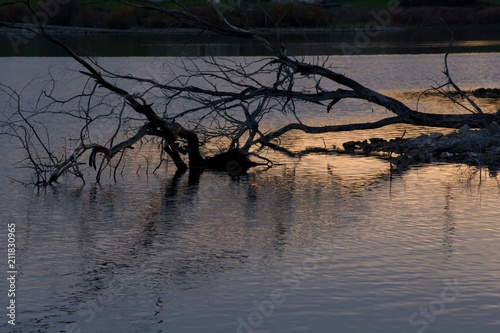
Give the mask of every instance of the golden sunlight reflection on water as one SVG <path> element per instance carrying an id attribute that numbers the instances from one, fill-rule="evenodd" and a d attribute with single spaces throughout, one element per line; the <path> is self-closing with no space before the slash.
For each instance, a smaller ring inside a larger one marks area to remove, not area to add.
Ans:
<path id="1" fill-rule="evenodd" d="M 169 330 L 176 332 L 236 332 L 240 318 L 246 320 L 276 290 L 281 290 L 286 298 L 253 330 L 265 332 L 385 332 L 417 331 L 409 322 L 409 316 L 439 299 L 446 280 L 458 281 L 461 293 L 429 326 L 429 332 L 498 332 L 500 241 L 499 211 L 500 183 L 493 170 L 450 164 L 420 165 L 391 175 L 388 162 L 376 158 L 319 153 L 292 158 L 269 150 L 261 151 L 266 157 L 281 164 L 269 169 L 259 167 L 235 178 L 223 172 L 206 171 L 201 174 L 176 174 L 172 162 L 164 163 L 153 175 L 152 170 L 158 165 L 160 147 L 153 141 L 127 151 L 114 181 L 112 172 L 104 173 L 100 184 L 95 183 L 93 170 L 86 169 L 87 184 L 65 178 L 55 186 L 43 189 L 26 188 L 6 177 L 25 177 L 24 170 L 15 169 L 11 162 L 23 160 L 23 152 L 5 139 L 2 144 L 1 171 L 1 221 L 16 222 L 20 263 L 19 331 L 64 331 L 69 322 L 88 332 L 155 332 Z M 370 131 L 309 135 L 297 131 L 286 133 L 280 144 L 293 151 L 314 147 L 340 146 L 343 142 L 377 137 L 386 138 L 416 136 L 436 129 L 398 125 Z M 367 110 L 353 113 L 346 108 L 327 115 L 329 121 L 339 122 L 378 118 L 381 114 Z M 372 65 L 383 72 L 394 56 L 360 58 L 365 63 L 378 62 L 384 65 Z M 311 110 L 307 110 L 307 122 L 320 126 L 325 122 Z M 99 309 L 91 320 L 81 312 L 95 306 Z M 412 57 L 400 67 L 414 61 L 429 62 L 429 56 Z M 144 59 L 126 59 L 141 68 Z M 416 73 L 412 72 L 404 85 L 411 86 Z M 476 57 L 465 55 L 471 64 Z M 41 64 L 33 61 L 31 68 Z M 31 63 L 29 59 L 15 60 Z"/>
<path id="2" fill-rule="evenodd" d="M 276 306 L 276 314 L 265 319 L 261 330 L 272 332 L 301 332 L 297 325 L 308 331 L 325 331 L 333 325 L 344 331 L 367 332 L 375 325 L 391 331 L 412 330 L 407 317 L 438 297 L 446 280 L 457 279 L 462 293 L 433 324 L 437 331 L 465 327 L 469 330 L 480 325 L 484 332 L 494 332 L 500 288 L 496 272 L 500 269 L 498 211 L 500 184 L 484 170 L 449 164 L 414 167 L 389 180 L 387 162 L 371 158 L 336 155 L 308 155 L 268 170 L 257 169 L 239 177 L 230 177 L 226 173 L 206 171 L 198 179 L 187 174 L 175 178 L 172 164 L 164 164 L 156 175 L 145 176 L 145 157 L 157 156 L 155 144 L 128 153 L 123 179 L 73 188 L 64 184 L 37 195 L 11 184 L 5 186 L 18 198 L 6 197 L 5 202 L 19 226 L 19 245 L 22 250 L 23 292 L 19 298 L 31 312 L 24 314 L 23 327 L 39 327 L 37 321 L 61 329 L 69 320 L 88 330 L 89 326 L 76 311 L 108 289 L 113 292 L 96 315 L 91 327 L 125 331 L 146 325 L 157 330 L 168 328 L 178 331 L 236 331 L 239 317 L 245 318 L 256 309 L 252 302 L 266 301 L 273 290 L 283 290 L 287 301 Z"/>

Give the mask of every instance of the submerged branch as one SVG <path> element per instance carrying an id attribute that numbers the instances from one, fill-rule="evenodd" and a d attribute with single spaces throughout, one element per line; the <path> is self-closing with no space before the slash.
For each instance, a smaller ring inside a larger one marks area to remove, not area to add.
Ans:
<path id="1" fill-rule="evenodd" d="M 90 150 L 89 165 L 98 171 L 97 179 L 113 157 L 127 149 L 147 135 L 159 137 L 165 150 L 181 173 L 189 168 L 200 170 L 207 168 L 225 170 L 233 174 L 235 170 L 244 170 L 257 164 L 248 159 L 255 147 L 265 146 L 292 154 L 289 150 L 275 143 L 280 137 L 293 130 L 311 134 L 374 129 L 399 123 L 423 126 L 457 128 L 466 125 L 472 128 L 485 127 L 499 118 L 500 114 L 485 114 L 452 80 L 448 66 L 449 48 L 444 58 L 447 83 L 434 89 L 444 94 L 444 88 L 450 86 L 471 105 L 469 114 L 435 114 L 416 111 L 396 99 L 373 90 L 328 66 L 318 59 L 309 63 L 287 55 L 286 49 L 278 37 L 275 43 L 260 33 L 233 25 L 223 14 L 218 5 L 214 4 L 219 20 L 196 15 L 181 4 L 174 0 L 177 9 L 163 5 L 163 1 L 131 0 L 128 4 L 168 15 L 182 26 L 208 31 L 221 35 L 254 41 L 266 47 L 271 57 L 242 63 L 232 60 L 211 57 L 200 59 L 201 64 L 192 59 L 181 59 L 181 65 L 173 64 L 166 65 L 180 68 L 181 74 L 171 71 L 165 81 L 115 73 L 77 54 L 61 40 L 47 34 L 42 24 L 37 27 L 16 26 L 35 33 L 60 48 L 79 65 L 79 73 L 88 79 L 82 94 L 71 98 L 57 99 L 52 95 L 53 85 L 45 96 L 53 103 L 62 105 L 78 97 L 86 98 L 88 105 L 70 115 L 86 122 L 79 134 L 80 145 L 66 158 L 58 161 L 48 145 L 39 134 L 31 121 L 20 112 L 21 124 L 11 130 L 11 134 L 21 140 L 38 177 L 52 169 L 47 181 L 44 176 L 38 183 L 51 184 L 68 171 L 82 178 L 78 161 L 86 151 Z M 360 122 L 338 125 L 312 126 L 303 123 L 298 102 L 311 104 L 319 114 L 334 113 L 336 104 L 345 99 L 364 100 L 387 109 L 392 115 L 374 122 Z M 103 119 L 117 121 L 110 127 L 116 130 L 105 145 L 92 137 L 90 127 Z M 121 111 L 116 115 L 112 105 L 104 103 L 103 98 L 96 104 L 107 111 L 95 116 L 92 112 L 96 105 L 90 106 L 101 89 L 108 95 L 119 96 Z M 206 157 L 201 155 L 200 146 L 210 141 L 221 145 L 221 153 Z M 282 113 L 289 123 L 267 134 L 262 128 L 274 128 L 272 113 Z M 125 126 L 138 129 L 129 138 L 117 144 L 113 144 Z M 31 140 L 38 143 L 47 163 L 41 163 Z M 124 117 L 122 112 L 129 107 L 137 117 Z M 104 155 L 98 168 L 97 158 L 99 154 Z M 122 125 L 133 118 L 134 124 Z M 185 121 L 188 125 L 183 126 L 177 121 Z M 176 105 L 179 109 L 171 110 L 171 105 Z M 187 155 L 188 163 L 184 161 L 182 155 Z M 142 91 L 132 93 L 138 86 Z M 161 106 L 153 108 L 153 101 Z M 51 113 L 48 106 L 44 112 Z M 162 107 L 163 113 L 157 113 Z"/>
<path id="2" fill-rule="evenodd" d="M 281 136 L 288 132 L 294 130 L 298 130 L 310 134 L 320 134 L 324 133 L 348 131 L 357 130 L 361 130 L 374 129 L 393 124 L 401 123 L 401 119 L 398 117 L 393 117 L 391 118 L 387 118 L 376 122 L 368 123 L 363 123 L 339 125 L 321 126 L 308 126 L 301 123 L 291 123 L 284 126 L 277 130 L 267 134 L 261 137 L 254 142 L 254 144 L 266 144 L 272 140 Z"/>

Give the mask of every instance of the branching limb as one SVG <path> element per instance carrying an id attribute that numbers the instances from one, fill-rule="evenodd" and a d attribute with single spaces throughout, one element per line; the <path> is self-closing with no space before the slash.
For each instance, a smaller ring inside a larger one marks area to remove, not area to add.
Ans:
<path id="1" fill-rule="evenodd" d="M 451 101 L 472 113 L 483 114 L 482 110 L 469 96 L 469 95 L 462 91 L 458 85 L 454 82 L 451 76 L 448 65 L 448 57 L 450 53 L 454 40 L 454 34 L 450 29 L 450 40 L 449 45 L 444 57 L 444 69 L 443 74 L 447 77 L 447 82 L 440 86 L 433 89 L 441 93 L 445 97 L 451 100 Z M 442 88 L 447 86 L 453 87 L 456 95 L 457 93 L 460 97 L 468 102 L 472 108 L 470 108 L 456 100 L 452 94 L 443 91 Z"/>

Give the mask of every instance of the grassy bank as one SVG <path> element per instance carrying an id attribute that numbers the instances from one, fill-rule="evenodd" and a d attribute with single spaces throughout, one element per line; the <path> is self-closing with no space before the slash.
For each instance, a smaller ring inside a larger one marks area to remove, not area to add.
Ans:
<path id="1" fill-rule="evenodd" d="M 365 25 L 370 22 L 379 25 L 399 27 L 417 26 L 433 27 L 437 28 L 444 25 L 443 20 L 452 26 L 497 26 L 500 21 L 500 0 L 468 1 L 475 6 L 457 7 L 437 6 L 442 2 L 434 1 L 432 6 L 414 6 L 412 0 L 403 0 L 396 13 L 391 15 L 382 22 L 376 20 L 374 13 L 387 12 L 388 0 L 374 0 L 336 1 L 332 0 L 322 4 L 315 4 L 272 2 L 243 1 L 241 7 L 222 6 L 224 13 L 231 22 L 237 25 L 264 28 L 271 28 L 276 26 L 300 28 L 345 28 Z M 148 11 L 133 7 L 114 1 L 105 1 L 89 2 L 89 0 L 71 0 L 49 16 L 48 25 L 117 29 L 148 28 L 181 27 L 167 16 L 154 11 Z M 32 16 L 28 10 L 19 4 L 6 4 L 8 0 L 0 0 L 0 4 L 5 3 L 0 8 L 0 21 L 15 22 L 33 22 Z M 195 14 L 218 20 L 218 16 L 210 3 L 198 0 L 182 1 Z M 44 8 L 35 6 L 35 11 L 47 12 Z"/>

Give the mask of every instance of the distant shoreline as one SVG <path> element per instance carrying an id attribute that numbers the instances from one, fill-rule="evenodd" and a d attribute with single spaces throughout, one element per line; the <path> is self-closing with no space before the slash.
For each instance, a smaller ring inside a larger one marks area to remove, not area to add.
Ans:
<path id="1" fill-rule="evenodd" d="M 209 54 L 226 55 L 249 55 L 254 56 L 267 55 L 269 51 L 257 41 L 243 40 L 233 37 L 220 35 L 208 31 L 201 36 L 201 30 L 181 28 L 147 29 L 131 29 L 127 30 L 60 26 L 45 26 L 47 33 L 62 40 L 79 54 L 91 54 L 95 56 L 176 56 L 180 53 L 196 56 Z M 307 45 L 307 54 L 339 54 L 346 47 L 357 54 L 371 54 L 375 52 L 392 53 L 399 48 L 399 52 L 422 53 L 441 53 L 448 48 L 449 40 L 449 30 L 424 27 L 387 27 L 381 28 L 377 38 L 369 45 L 361 45 L 358 50 L 354 43 L 366 33 L 361 27 L 337 28 L 290 28 L 278 29 L 282 41 L 286 44 L 290 54 L 304 52 L 301 45 Z M 0 41 L 5 47 L 0 50 L 0 57 L 7 56 L 65 56 L 59 49 L 49 45 L 41 37 L 22 29 L 5 28 L 0 28 Z M 453 28 L 455 35 L 454 52 L 492 52 L 500 52 L 499 26 L 476 26 L 465 29 Z M 266 29 L 255 29 L 256 33 L 275 43 L 278 38 L 276 30 Z"/>
<path id="2" fill-rule="evenodd" d="M 53 26 L 49 25 L 44 27 L 45 31 L 50 34 L 148 34 L 152 35 L 159 34 L 173 34 L 184 35 L 197 34 L 201 32 L 212 34 L 217 34 L 207 30 L 205 30 L 190 28 L 160 28 L 148 29 L 142 28 L 120 29 L 98 28 L 81 27 L 61 26 Z M 354 32 L 364 30 L 364 26 L 355 26 L 351 27 L 331 27 L 309 28 L 296 28 L 290 27 L 274 29 L 258 28 L 252 30 L 258 33 L 269 34 L 273 34 L 277 31 L 283 34 L 319 33 L 342 32 Z M 23 26 L 19 24 L 19 28 L 0 27 L 0 34 L 6 34 L 20 32 L 22 33 Z M 405 27 L 400 27 L 382 26 L 377 28 L 380 31 L 403 31 L 408 29 Z M 25 27 L 36 27 L 32 25 Z"/>
<path id="3" fill-rule="evenodd" d="M 118 29 L 66 26 L 60 26 L 48 25 L 43 28 L 50 34 L 66 35 L 105 34 L 113 34 L 120 35 L 133 34 L 156 35 L 164 34 L 187 35 L 195 35 L 201 32 L 215 35 L 216 33 L 206 30 L 191 28 L 174 28 L 170 27 L 149 29 L 145 28 Z M 264 34 L 274 34 L 278 31 L 280 34 L 287 35 L 297 34 L 320 33 L 351 32 L 364 31 L 366 25 L 360 25 L 344 27 L 326 27 L 304 28 L 289 27 L 271 28 L 253 28 L 253 31 Z M 447 30 L 462 30 L 466 29 L 473 30 L 489 29 L 500 30 L 500 24 L 490 25 L 492 24 L 478 25 L 470 24 L 472 25 L 449 26 L 451 27 L 437 26 L 408 26 L 404 27 L 396 26 L 382 26 L 376 27 L 378 31 L 407 31 L 430 30 L 436 31 Z M 0 27 L 0 34 L 23 33 L 23 26 L 19 24 L 19 28 L 4 27 Z M 26 27 L 36 27 L 33 25 L 26 25 Z"/>

